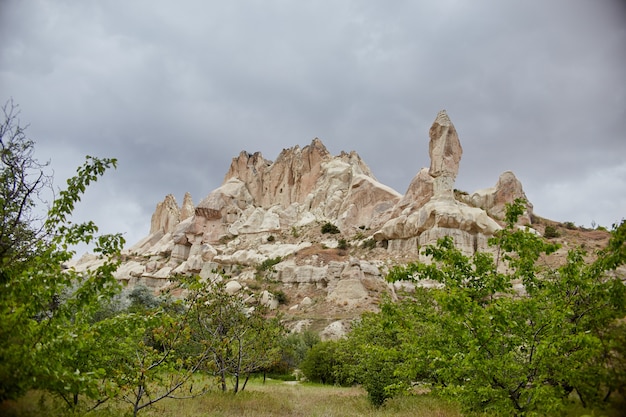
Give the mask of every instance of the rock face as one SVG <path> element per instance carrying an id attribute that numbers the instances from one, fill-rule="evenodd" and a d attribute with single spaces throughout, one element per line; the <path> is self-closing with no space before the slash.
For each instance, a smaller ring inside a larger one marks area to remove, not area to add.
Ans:
<path id="1" fill-rule="evenodd" d="M 453 237 L 458 248 L 469 256 L 478 250 L 487 250 L 487 239 L 501 227 L 486 209 L 490 209 L 495 213 L 504 209 L 504 203 L 513 201 L 513 196 L 524 195 L 519 186 L 506 174 L 500 177 L 505 185 L 496 189 L 509 191 L 486 191 L 465 201 L 455 200 L 454 186 L 462 154 L 462 150 L 456 130 L 445 111 L 440 111 L 430 129 L 429 155 L 431 159 L 430 170 L 421 169 L 409 186 L 408 190 L 392 211 L 391 218 L 373 235 L 376 240 L 388 242 L 389 251 L 406 251 L 417 257 L 420 247 L 436 243 L 438 239 L 447 236 Z"/>
<path id="2" fill-rule="evenodd" d="M 227 279 L 226 287 L 229 293 L 250 299 L 299 318 L 292 328 L 317 327 L 326 339 L 340 337 L 349 327 L 349 319 L 364 311 L 377 309 L 378 301 L 385 292 L 393 298 L 397 287 L 388 285 L 384 278 L 390 266 L 418 258 L 420 247 L 434 243 L 443 236 L 451 236 L 462 251 L 468 254 L 487 248 L 487 239 L 499 229 L 506 204 L 517 198 L 527 199 L 520 183 L 511 172 L 503 172 L 495 186 L 470 194 L 454 193 L 454 186 L 463 152 L 456 129 L 445 111 L 440 111 L 429 131 L 430 167 L 419 170 L 403 195 L 377 181 L 368 167 L 354 151 L 333 156 L 317 137 L 307 146 L 284 149 L 274 162 L 265 159 L 261 153 L 242 152 L 233 159 L 221 186 L 211 192 L 195 207 L 190 194 L 186 193 L 181 208 L 171 194 L 157 205 L 151 220 L 150 235 L 124 252 L 125 259 L 115 276 L 129 285 L 143 284 L 157 291 L 171 285 L 176 274 L 195 274 L 206 280 Z M 93 267 L 102 261 L 95 257 L 84 257 L 73 265 L 77 269 Z M 328 222 L 338 228 L 339 234 L 322 234 L 321 226 Z M 533 205 L 529 205 L 522 223 L 529 223 Z M 276 264 L 269 269 L 261 267 L 269 260 Z M 327 322 L 315 323 L 320 317 L 328 317 Z"/>
<path id="3" fill-rule="evenodd" d="M 180 222 L 180 210 L 173 195 L 172 194 L 168 194 L 163 202 L 158 203 L 155 211 L 152 216 L 151 223 L 150 234 L 158 232 L 168 233 Z"/>
<path id="4" fill-rule="evenodd" d="M 358 227 L 377 227 L 385 221 L 384 214 L 402 197 L 396 191 L 378 182 L 373 176 L 369 168 L 355 152 L 343 153 L 336 157 L 331 156 L 321 141 L 316 137 L 309 146 L 284 149 L 275 162 L 264 159 L 260 153 L 251 154 L 243 152 L 233 160 L 222 185 L 202 200 L 195 210 L 195 229 L 203 231 L 203 241 L 214 243 L 224 236 L 268 232 L 309 224 L 315 221 L 332 221 L 343 230 Z"/>
<path id="5" fill-rule="evenodd" d="M 498 219 L 503 219 L 506 211 L 505 205 L 519 198 L 526 201 L 526 212 L 519 218 L 519 223 L 524 224 L 531 224 L 530 216 L 532 213 L 533 207 L 524 193 L 521 182 L 515 177 L 514 173 L 510 171 L 506 171 L 500 175 L 499 179 L 494 187 L 479 190 L 475 192 L 468 198 L 463 198 L 467 203 L 483 209 L 492 217 Z"/>
<path id="6" fill-rule="evenodd" d="M 429 146 L 429 154 L 431 161 L 428 173 L 433 179 L 433 193 L 435 198 L 453 199 L 453 186 L 457 175 L 462 154 L 462 148 L 456 131 L 445 110 L 441 110 L 438 114 L 429 132 L 430 139 Z"/>

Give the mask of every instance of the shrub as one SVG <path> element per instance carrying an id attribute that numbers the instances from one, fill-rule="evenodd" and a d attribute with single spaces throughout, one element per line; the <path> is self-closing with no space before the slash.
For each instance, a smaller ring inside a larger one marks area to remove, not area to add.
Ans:
<path id="1" fill-rule="evenodd" d="M 282 261 L 282 259 L 279 255 L 279 257 L 266 259 L 261 264 L 256 267 L 257 271 L 257 272 L 261 272 L 271 270 L 274 266 Z"/>
<path id="2" fill-rule="evenodd" d="M 267 237 L 267 241 L 269 242 L 273 242 L 275 241 L 275 237 L 272 235 L 271 235 Z"/>
<path id="3" fill-rule="evenodd" d="M 372 238 L 373 239 L 369 239 L 362 242 L 362 247 L 365 249 L 374 249 L 376 246 L 376 240 Z"/>
<path id="4" fill-rule="evenodd" d="M 577 229 L 576 225 L 572 222 L 570 221 L 568 221 L 563 223 L 564 227 L 569 230 L 575 230 Z"/>
<path id="5" fill-rule="evenodd" d="M 349 245 L 347 241 L 345 239 L 341 239 L 338 241 L 338 245 L 337 248 L 341 250 L 345 250 L 348 249 Z"/>
<path id="6" fill-rule="evenodd" d="M 288 302 L 288 298 L 286 294 L 282 290 L 278 290 L 278 291 L 273 292 L 275 298 L 279 303 L 280 304 L 285 304 Z"/>
<path id="7" fill-rule="evenodd" d="M 557 227 L 555 227 L 551 225 L 547 225 L 545 228 L 544 233 L 544 237 L 549 239 L 558 237 L 561 235 L 560 234 L 556 228 Z"/>
<path id="8" fill-rule="evenodd" d="M 340 231 L 337 226 L 329 222 L 328 222 L 321 226 L 321 233 L 324 234 L 338 234 L 341 232 Z"/>
<path id="9" fill-rule="evenodd" d="M 310 348 L 300 366 L 305 377 L 310 381 L 325 384 L 337 384 L 338 382 L 335 371 L 336 367 L 339 366 L 338 358 L 339 354 L 339 342 L 335 341 L 325 341 L 316 344 Z"/>

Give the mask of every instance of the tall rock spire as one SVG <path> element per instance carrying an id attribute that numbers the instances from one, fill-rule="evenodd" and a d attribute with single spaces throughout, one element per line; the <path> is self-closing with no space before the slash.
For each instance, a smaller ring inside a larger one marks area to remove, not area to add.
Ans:
<path id="1" fill-rule="evenodd" d="M 463 151 L 455 128 L 445 110 L 441 110 L 438 114 L 429 132 L 430 139 L 429 146 L 429 155 L 431 160 L 430 164 L 429 175 L 434 178 L 434 198 L 443 199 L 453 199 L 453 193 L 454 183 L 458 172 L 460 159 Z"/>

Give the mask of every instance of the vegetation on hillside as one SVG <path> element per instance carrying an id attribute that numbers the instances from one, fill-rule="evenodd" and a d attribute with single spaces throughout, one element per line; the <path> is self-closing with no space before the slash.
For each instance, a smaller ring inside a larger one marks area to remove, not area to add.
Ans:
<path id="1" fill-rule="evenodd" d="M 513 415 L 556 414 L 563 411 L 573 395 L 586 407 L 602 407 L 614 394 L 625 395 L 626 377 L 626 348 L 624 344 L 626 305 L 626 287 L 613 271 L 626 261 L 626 221 L 615 226 L 608 246 L 597 253 L 596 262 L 585 263 L 582 249 L 571 249 L 564 265 L 549 269 L 539 263 L 540 256 L 555 251 L 559 246 L 514 226 L 524 207 L 520 200 L 508 207 L 507 227 L 491 240 L 496 255 L 480 252 L 469 258 L 455 248 L 450 238 L 441 239 L 437 245 L 424 248 L 424 253 L 432 259 L 431 263 L 411 263 L 393 268 L 388 280 L 433 280 L 443 285 L 434 289 L 419 288 L 400 302 L 384 301 L 380 313 L 366 313 L 346 339 L 323 347 L 324 356 L 314 348 L 304 362 L 318 360 L 309 372 L 311 378 L 334 383 L 359 383 L 366 389 L 373 404 L 382 405 L 386 399 L 420 389 L 426 389 L 459 402 L 467 412 L 485 412 L 497 415 Z M 512 287 L 518 281 L 523 289 Z"/>

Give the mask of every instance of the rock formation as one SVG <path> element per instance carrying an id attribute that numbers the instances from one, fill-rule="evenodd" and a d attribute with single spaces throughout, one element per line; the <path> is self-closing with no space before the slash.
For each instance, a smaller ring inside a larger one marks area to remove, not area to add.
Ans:
<path id="1" fill-rule="evenodd" d="M 455 193 L 454 186 L 462 154 L 462 148 L 455 128 L 445 111 L 440 111 L 429 131 L 430 167 L 419 170 L 403 195 L 377 181 L 368 167 L 355 151 L 332 156 L 317 137 L 307 146 L 284 149 L 274 162 L 265 159 L 261 153 L 242 152 L 233 160 L 221 186 L 211 192 L 195 207 L 188 192 L 180 208 L 171 194 L 157 205 L 151 220 L 150 234 L 124 253 L 125 260 L 116 273 L 117 278 L 131 286 L 141 284 L 157 290 L 168 287 L 176 274 L 196 274 L 209 281 L 228 276 L 227 289 L 231 294 L 247 295 L 273 309 L 280 309 L 299 318 L 293 327 L 318 326 L 325 338 L 339 337 L 349 326 L 349 318 L 367 310 L 375 310 L 383 292 L 395 297 L 396 287 L 387 284 L 384 277 L 390 266 L 419 257 L 418 249 L 444 236 L 452 236 L 457 246 L 468 255 L 487 247 L 487 238 L 499 229 L 505 205 L 517 198 L 526 198 L 520 183 L 511 172 L 503 173 L 495 186 L 471 194 Z M 285 305 L 280 305 L 272 287 L 259 282 L 279 283 L 288 300 Z M 102 261 L 95 257 L 86 257 L 74 264 L 77 269 L 91 267 Z M 321 225 L 328 222 L 338 227 L 339 235 L 321 234 Z M 279 260 L 270 271 L 261 272 L 258 268 L 265 260 Z M 533 206 L 529 204 L 524 222 L 529 222 Z M 316 323 L 320 316 L 328 317 L 331 321 Z"/>
<path id="2" fill-rule="evenodd" d="M 152 216 L 151 222 L 150 235 L 159 232 L 168 233 L 180 222 L 180 209 L 177 204 L 175 198 L 172 194 L 168 194 L 163 202 L 157 204 L 155 211 Z"/>
<path id="3" fill-rule="evenodd" d="M 404 196 L 393 208 L 391 218 L 374 235 L 376 240 L 388 242 L 389 251 L 409 252 L 415 256 L 419 255 L 418 251 L 420 247 L 436 243 L 438 239 L 447 236 L 453 237 L 457 246 L 466 254 L 471 255 L 477 250 L 487 250 L 487 238 L 502 227 L 482 208 L 455 200 L 454 185 L 462 154 L 462 148 L 455 128 L 444 109 L 438 114 L 430 130 L 429 154 L 431 159 L 430 170 L 421 169 L 413 180 Z M 485 204 L 490 204 L 495 209 L 495 200 L 485 197 Z"/>
<path id="4" fill-rule="evenodd" d="M 456 131 L 445 110 L 441 110 L 438 114 L 429 132 L 430 140 L 429 144 L 430 168 L 428 173 L 433 179 L 433 198 L 453 200 L 453 186 L 457 175 L 462 154 L 462 148 Z"/>
<path id="5" fill-rule="evenodd" d="M 519 218 L 519 223 L 524 224 L 531 224 L 530 216 L 532 213 L 533 207 L 524 192 L 521 183 L 511 171 L 506 171 L 500 175 L 499 179 L 494 187 L 479 190 L 474 192 L 468 197 L 461 197 L 466 203 L 483 209 L 492 217 L 498 219 L 503 219 L 506 211 L 506 204 L 511 202 L 519 198 L 525 200 L 527 211 Z"/>
<path id="6" fill-rule="evenodd" d="M 355 152 L 342 154 L 336 157 L 331 156 L 321 141 L 316 137 L 309 146 L 284 149 L 275 162 L 265 160 L 260 153 L 251 154 L 243 152 L 233 160 L 222 185 L 202 200 L 195 210 L 195 230 L 203 232 L 203 241 L 214 243 L 224 236 L 267 232 L 289 229 L 293 226 L 303 226 L 318 220 L 332 221 L 344 229 L 359 227 L 377 227 L 385 220 L 383 214 L 393 206 L 401 197 L 396 191 L 376 181 L 369 168 Z"/>

